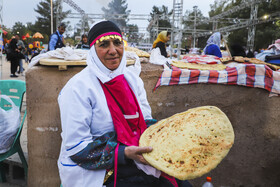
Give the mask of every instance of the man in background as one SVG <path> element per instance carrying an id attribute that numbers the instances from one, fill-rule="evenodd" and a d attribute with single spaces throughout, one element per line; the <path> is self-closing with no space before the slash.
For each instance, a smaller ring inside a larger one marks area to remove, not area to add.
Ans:
<path id="1" fill-rule="evenodd" d="M 50 40 L 49 42 L 48 49 L 49 51 L 54 50 L 58 48 L 60 48 L 65 47 L 63 34 L 65 31 L 66 25 L 63 23 L 61 23 L 58 27 L 57 31 L 50 36 Z"/>

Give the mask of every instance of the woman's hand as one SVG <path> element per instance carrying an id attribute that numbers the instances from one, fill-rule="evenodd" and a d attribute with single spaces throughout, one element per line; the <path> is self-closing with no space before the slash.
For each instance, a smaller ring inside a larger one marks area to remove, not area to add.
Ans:
<path id="1" fill-rule="evenodd" d="M 150 164 L 144 159 L 144 158 L 142 154 L 144 153 L 148 153 L 152 151 L 152 147 L 141 147 L 133 146 L 129 146 L 125 148 L 124 153 L 127 158 L 132 159 L 143 164 L 148 165 Z"/>

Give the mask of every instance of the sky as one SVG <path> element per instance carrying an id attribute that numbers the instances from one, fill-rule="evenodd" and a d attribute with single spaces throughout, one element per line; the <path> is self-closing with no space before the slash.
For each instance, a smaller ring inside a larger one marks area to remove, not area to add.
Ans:
<path id="1" fill-rule="evenodd" d="M 3 24 L 9 28 L 13 26 L 15 22 L 19 21 L 23 23 L 30 22 L 34 23 L 38 14 L 33 10 L 41 0 L 0 0 L 0 2 L 3 1 Z M 173 0 L 127 0 L 128 10 L 131 10 L 131 14 L 144 14 L 148 15 L 152 11 L 152 7 L 155 6 L 161 7 L 163 5 L 168 7 L 168 10 L 171 10 L 173 7 Z M 73 0 L 77 5 L 87 13 L 101 14 L 104 12 L 100 9 L 103 7 L 107 8 L 108 3 L 112 0 Z M 210 11 L 210 4 L 213 4 L 215 0 L 184 0 L 183 5 L 183 11 L 192 10 L 193 6 L 197 6 L 202 12 L 204 16 L 208 16 L 208 12 Z M 132 24 L 136 24 L 140 27 L 146 27 L 149 23 L 146 21 L 139 21 L 133 20 L 128 23 Z M 63 2 L 63 11 L 71 9 L 73 13 L 78 13 L 67 4 Z M 68 20 L 73 23 L 80 21 L 77 19 Z"/>

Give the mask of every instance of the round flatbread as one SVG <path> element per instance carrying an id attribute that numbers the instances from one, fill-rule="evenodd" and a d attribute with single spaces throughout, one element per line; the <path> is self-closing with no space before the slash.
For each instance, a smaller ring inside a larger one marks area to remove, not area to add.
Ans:
<path id="1" fill-rule="evenodd" d="M 140 146 L 150 146 L 154 149 L 152 152 L 143 154 L 144 158 L 154 167 L 164 172 L 169 175 L 181 180 L 192 179 L 199 177 L 209 172 L 217 166 L 228 153 L 234 142 L 234 132 L 231 123 L 227 117 L 219 108 L 212 106 L 204 106 L 191 109 L 185 112 L 179 113 L 158 122 L 147 129 L 142 135 L 140 139 Z"/>
<path id="2" fill-rule="evenodd" d="M 207 70 L 215 70 L 220 71 L 226 69 L 226 66 L 222 64 L 199 64 L 191 63 L 180 61 L 172 61 L 172 65 L 177 67 L 179 68 L 186 69 L 190 69 Z"/>

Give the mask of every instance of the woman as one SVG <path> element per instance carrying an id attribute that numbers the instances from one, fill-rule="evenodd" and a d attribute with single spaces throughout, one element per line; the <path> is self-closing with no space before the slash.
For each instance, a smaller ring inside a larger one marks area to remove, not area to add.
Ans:
<path id="1" fill-rule="evenodd" d="M 205 48 L 204 49 L 204 54 L 209 55 L 213 55 L 218 57 L 221 58 L 222 56 L 220 48 L 221 39 L 221 35 L 220 32 L 215 32 L 217 33 L 212 34 L 207 41 L 207 44 Z"/>
<path id="2" fill-rule="evenodd" d="M 89 49 L 90 48 L 88 42 L 88 36 L 85 34 L 82 35 L 82 40 L 77 44 L 76 49 Z"/>
<path id="3" fill-rule="evenodd" d="M 19 63 L 20 59 L 24 59 L 25 58 L 23 54 L 20 51 L 17 46 L 17 39 L 13 38 L 10 42 L 7 51 L 6 49 L 7 56 L 7 60 L 11 62 L 10 71 L 11 72 L 10 77 L 14 78 L 17 77 L 19 77 L 15 74 L 17 70 L 17 68 L 19 65 Z"/>
<path id="4" fill-rule="evenodd" d="M 166 49 L 166 43 L 170 40 L 171 34 L 170 32 L 165 31 L 161 31 L 158 35 L 156 40 L 155 40 L 153 44 L 153 48 L 155 48 L 159 47 L 161 54 L 162 55 L 166 57 L 167 59 L 168 55 Z"/>
<path id="5" fill-rule="evenodd" d="M 144 132 L 147 127 L 145 120 L 152 119 L 151 113 L 151 109 L 148 103 L 143 83 L 139 76 L 129 71 L 126 67 L 126 61 L 124 48 L 120 29 L 113 22 L 107 21 L 100 21 L 93 26 L 89 33 L 89 40 L 90 48 L 87 60 L 88 66 L 83 70 L 72 78 L 67 83 L 60 93 L 58 99 L 60 110 L 62 129 L 62 141 L 61 150 L 58 162 L 59 172 L 63 187 L 89 187 L 87 186 L 100 187 L 105 186 L 109 187 L 117 185 L 118 187 L 135 186 L 144 187 L 160 186 L 169 187 L 175 182 L 174 178 L 169 180 L 163 177 L 159 178 L 149 175 L 137 167 L 145 167 L 156 172 L 158 177 L 160 173 L 148 165 L 142 154 L 153 151 L 151 147 L 138 147 L 140 135 Z M 114 169 L 113 175 L 111 170 Z"/>

